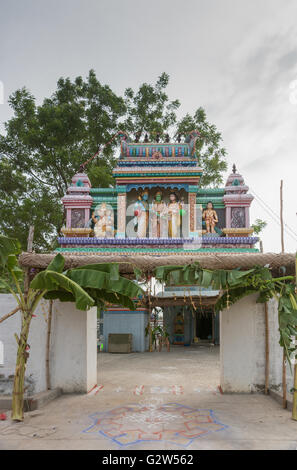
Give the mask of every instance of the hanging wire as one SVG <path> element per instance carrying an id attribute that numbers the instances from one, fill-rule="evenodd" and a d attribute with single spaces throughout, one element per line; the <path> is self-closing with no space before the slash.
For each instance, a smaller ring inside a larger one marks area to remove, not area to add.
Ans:
<path id="1" fill-rule="evenodd" d="M 277 214 L 264 201 L 251 189 L 250 189 L 252 194 L 255 196 L 256 201 L 272 219 L 274 222 L 280 226 L 280 222 Z M 290 236 L 295 241 L 297 241 L 297 233 L 294 232 L 288 225 L 289 224 L 284 223 L 285 229 L 286 234 Z"/>
<path id="2" fill-rule="evenodd" d="M 276 219 L 276 221 L 280 226 L 279 218 L 278 214 L 258 195 L 256 194 L 254 190 L 251 189 L 251 191 L 255 196 L 259 203 L 262 202 L 273 215 Z M 288 224 L 284 223 L 284 224 L 287 228 L 293 235 L 297 237 L 297 233 L 295 232 L 294 231 Z"/>
<path id="3" fill-rule="evenodd" d="M 250 191 L 254 196 L 257 202 L 271 218 L 276 224 L 280 226 L 279 214 L 276 213 L 259 195 L 255 192 L 253 188 L 250 187 Z M 297 241 L 297 233 L 286 223 L 284 223 L 284 230 L 288 236 L 289 235 L 294 241 Z M 237 167 L 237 171 L 239 171 L 238 169 Z"/>

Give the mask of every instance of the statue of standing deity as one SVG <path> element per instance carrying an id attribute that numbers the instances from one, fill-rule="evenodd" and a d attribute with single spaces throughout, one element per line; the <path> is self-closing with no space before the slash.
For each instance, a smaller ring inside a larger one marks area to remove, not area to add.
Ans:
<path id="1" fill-rule="evenodd" d="M 167 210 L 166 203 L 162 199 L 162 194 L 159 190 L 155 196 L 154 203 L 153 201 L 151 214 L 152 216 L 151 222 L 152 230 L 152 237 L 156 237 L 158 238 L 166 236 L 165 233 L 165 229 L 167 225 L 166 220 Z"/>
<path id="2" fill-rule="evenodd" d="M 147 235 L 148 222 L 149 218 L 148 195 L 148 191 L 144 191 L 138 198 L 134 205 L 134 228 L 137 232 L 137 238 L 145 238 Z"/>
<path id="3" fill-rule="evenodd" d="M 168 234 L 170 238 L 177 238 L 180 236 L 181 214 L 181 205 L 178 200 L 176 193 L 172 192 L 169 197 L 169 203 L 167 208 L 168 218 Z"/>
<path id="4" fill-rule="evenodd" d="M 218 217 L 216 212 L 213 207 L 213 205 L 211 201 L 209 201 L 206 208 L 203 212 L 202 217 L 205 221 L 206 227 L 206 232 L 209 233 L 215 233 L 215 226 L 218 222 Z"/>
<path id="5" fill-rule="evenodd" d="M 113 209 L 103 201 L 99 207 L 92 215 L 92 220 L 94 224 L 94 231 L 95 237 L 99 238 L 112 237 L 114 236 L 114 220 Z"/>

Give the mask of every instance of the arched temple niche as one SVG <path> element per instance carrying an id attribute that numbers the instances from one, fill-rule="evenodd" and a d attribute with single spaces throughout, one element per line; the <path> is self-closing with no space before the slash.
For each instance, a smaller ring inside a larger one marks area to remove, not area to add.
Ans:
<path id="1" fill-rule="evenodd" d="M 126 230 L 128 237 L 149 238 L 184 238 L 188 237 L 188 194 L 185 187 L 164 185 L 144 186 L 137 188 L 132 188 L 127 194 L 126 225 Z"/>
<path id="2" fill-rule="evenodd" d="M 178 138 L 176 142 L 164 141 L 149 142 L 146 137 L 142 143 L 139 138 L 134 142 L 123 134 L 121 145 L 121 155 L 113 172 L 115 186 L 106 188 L 93 188 L 85 172 L 74 175 L 71 185 L 62 199 L 66 212 L 66 226 L 61 229 L 63 236 L 57 239 L 63 250 L 77 243 L 81 247 L 94 245 L 95 251 L 109 248 L 110 252 L 132 251 L 134 253 L 140 250 L 143 255 L 145 246 L 148 254 L 153 248 L 162 250 L 162 253 L 172 253 L 175 248 L 179 254 L 183 249 L 186 254 L 200 250 L 255 250 L 254 246 L 259 238 L 252 236 L 253 229 L 250 225 L 249 211 L 253 196 L 248 193 L 248 187 L 234 165 L 224 187 L 210 188 L 200 187 L 200 179 L 203 174 L 203 169 L 200 165 L 199 156 L 195 150 L 195 143 L 200 134 L 193 130 L 182 143 Z M 94 219 L 89 223 L 92 213 L 101 204 L 110 205 L 113 212 L 114 231 L 106 232 L 100 229 L 100 222 L 97 226 L 96 234 L 94 228 Z M 105 239 L 110 239 L 109 245 Z"/>

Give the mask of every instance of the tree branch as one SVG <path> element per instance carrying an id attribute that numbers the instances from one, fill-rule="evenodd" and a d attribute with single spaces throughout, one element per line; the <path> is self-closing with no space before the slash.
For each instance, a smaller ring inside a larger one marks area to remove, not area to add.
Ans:
<path id="1" fill-rule="evenodd" d="M 27 168 L 25 171 L 27 172 L 34 178 L 39 182 L 45 185 L 47 185 L 55 188 L 56 186 L 57 185 L 46 182 L 42 180 L 33 173 L 32 170 L 31 170 Z"/>
<path id="2" fill-rule="evenodd" d="M 1 323 L 8 318 L 16 313 L 20 310 L 20 307 L 17 307 L 9 313 L 5 315 L 0 318 L 0 323 Z"/>

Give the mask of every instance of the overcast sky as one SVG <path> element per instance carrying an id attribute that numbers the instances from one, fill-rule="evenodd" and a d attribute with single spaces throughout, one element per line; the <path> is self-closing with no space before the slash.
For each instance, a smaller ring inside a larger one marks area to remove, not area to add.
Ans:
<path id="1" fill-rule="evenodd" d="M 178 98 L 181 102 L 180 115 L 193 112 L 201 105 L 205 108 L 208 118 L 221 131 L 228 154 L 229 173 L 234 162 L 252 191 L 260 198 L 252 203 L 251 222 L 260 217 L 269 223 L 262 236 L 265 251 L 280 252 L 280 226 L 267 212 L 265 204 L 278 216 L 280 179 L 284 179 L 284 210 L 285 222 L 295 234 L 285 233 L 285 251 L 295 251 L 297 243 L 296 205 L 297 169 L 296 159 L 297 143 L 297 0 L 120 0 L 0 0 L 0 80 L 4 86 L 4 103 L 0 105 L 0 125 L 11 116 L 7 101 L 9 94 L 18 88 L 25 86 L 36 96 L 38 103 L 55 90 L 57 79 L 61 76 L 74 78 L 78 75 L 87 76 L 89 69 L 94 68 L 100 81 L 107 84 L 120 95 L 126 87 L 136 88 L 143 82 L 154 82 L 163 71 L 170 74 L 169 94 L 171 99 Z"/>

